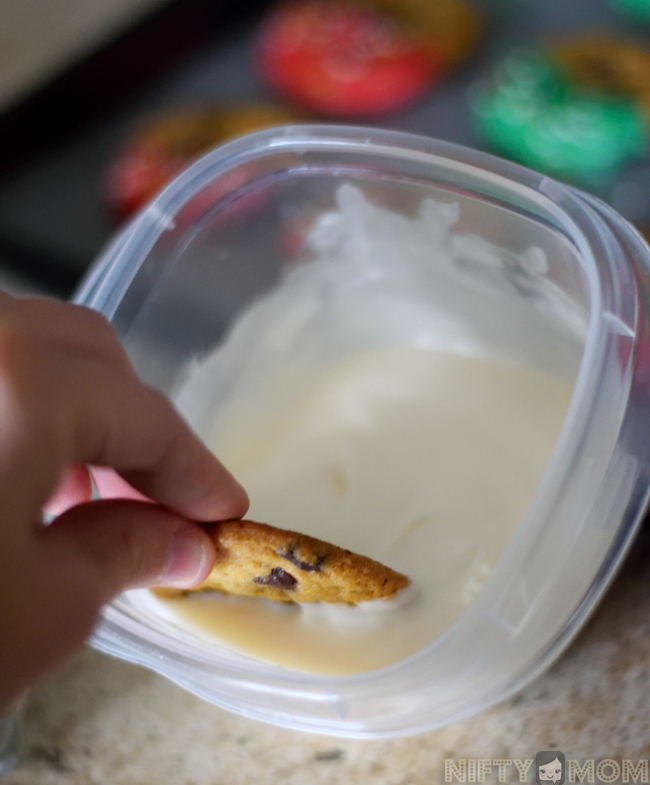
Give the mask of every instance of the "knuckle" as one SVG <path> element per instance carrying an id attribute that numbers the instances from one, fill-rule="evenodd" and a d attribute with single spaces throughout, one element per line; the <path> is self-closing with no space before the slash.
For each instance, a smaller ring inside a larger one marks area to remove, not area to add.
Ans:
<path id="1" fill-rule="evenodd" d="M 86 345 L 91 344 L 99 351 L 115 355 L 123 356 L 124 352 L 113 327 L 107 318 L 102 314 L 85 306 L 77 305 L 71 305 L 70 318 L 76 322 L 76 327 L 79 333 L 79 337 Z"/>
<path id="2" fill-rule="evenodd" d="M 118 500 L 106 500 L 82 505 L 65 513 L 55 523 L 61 533 L 68 534 L 74 550 L 73 558 L 80 585 L 85 586 L 90 609 L 101 606 L 126 589 L 152 583 L 164 570 L 171 541 L 171 526 L 164 526 L 165 520 L 151 511 L 149 503 Z"/>
<path id="3" fill-rule="evenodd" d="M 151 556 L 143 545 L 142 530 L 138 530 L 135 526 L 123 525 L 119 535 L 120 548 L 124 565 L 125 565 L 127 574 L 123 577 L 127 582 L 130 576 L 139 576 L 148 571 L 151 566 Z"/>
<path id="4" fill-rule="evenodd" d="M 11 367 L 15 365 L 16 361 L 20 361 L 32 351 L 35 347 L 33 338 L 23 330 L 20 324 L 12 320 L 3 320 L 0 324 L 0 361 L 4 367 Z"/>
<path id="5" fill-rule="evenodd" d="M 114 337 L 114 331 L 109 321 L 104 315 L 97 311 L 86 306 L 75 304 L 70 304 L 71 313 L 75 313 L 76 317 L 89 329 L 93 330 L 100 334 L 107 336 Z"/>
<path id="6" fill-rule="evenodd" d="M 124 523 L 119 534 L 119 546 L 116 550 L 118 567 L 116 574 L 118 585 L 116 591 L 135 586 L 144 585 L 155 581 L 164 570 L 166 563 L 169 543 L 165 527 L 156 526 L 154 522 L 147 521 L 145 516 L 141 516 L 137 522 Z"/>
<path id="7" fill-rule="evenodd" d="M 182 422 L 174 406 L 168 398 L 158 391 L 148 387 L 147 388 L 151 396 L 152 405 L 156 407 L 156 413 L 160 423 L 164 423 L 166 430 L 170 437 L 170 439 L 175 441 L 178 437 L 180 428 Z"/>
<path id="8" fill-rule="evenodd" d="M 28 403 L 34 400 L 34 394 L 40 389 L 48 389 L 47 381 L 43 376 L 44 363 L 43 348 L 33 336 L 27 333 L 14 323 L 0 323 L 0 382 L 4 396 L 8 397 L 12 409 L 24 409 Z"/>
<path id="9" fill-rule="evenodd" d="M 148 386 L 144 385 L 145 394 L 147 398 L 146 404 L 151 418 L 151 426 L 149 430 L 151 442 L 151 453 L 158 453 L 158 460 L 166 461 L 175 448 L 181 446 L 181 442 L 185 432 L 185 426 L 172 403 L 161 393 Z"/>
<path id="10" fill-rule="evenodd" d="M 33 333 L 36 338 L 50 346 L 58 346 L 61 351 L 79 353 L 95 357 L 124 357 L 124 352 L 112 326 L 104 315 L 86 306 L 62 302 L 45 298 L 33 298 L 21 301 L 11 310 L 7 312 L 6 318 L 22 325 L 24 331 Z"/>

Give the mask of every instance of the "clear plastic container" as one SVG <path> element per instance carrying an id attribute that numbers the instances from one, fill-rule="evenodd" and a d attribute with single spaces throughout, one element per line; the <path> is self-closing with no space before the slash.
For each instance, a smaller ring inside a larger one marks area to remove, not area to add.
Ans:
<path id="1" fill-rule="evenodd" d="M 374 129 L 328 126 L 296 126 L 262 132 L 232 142 L 208 154 L 180 176 L 123 231 L 98 262 L 75 299 L 109 316 L 143 379 L 169 393 L 190 361 L 215 347 L 242 310 L 281 281 L 283 267 L 302 263 L 302 227 L 332 207 L 340 183 L 351 182 L 374 202 L 410 215 L 424 197 L 459 203 L 461 218 L 454 232 L 472 232 L 502 250 L 499 264 L 466 262 L 463 275 L 477 280 L 471 307 L 453 305 L 457 321 L 482 334 L 494 349 L 534 366 L 575 379 L 572 399 L 551 461 L 527 513 L 482 593 L 446 634 L 413 655 L 386 668 L 352 676 L 316 676 L 267 665 L 178 630 L 122 597 L 106 608 L 92 642 L 101 651 L 150 667 L 205 699 L 242 714 L 283 726 L 334 735 L 369 738 L 417 733 L 467 716 L 508 697 L 540 673 L 567 645 L 609 584 L 640 522 L 648 496 L 650 445 L 649 249 L 639 235 L 611 209 L 594 198 L 503 160 L 432 139 Z M 492 293 L 498 290 L 506 308 L 493 307 Z"/>

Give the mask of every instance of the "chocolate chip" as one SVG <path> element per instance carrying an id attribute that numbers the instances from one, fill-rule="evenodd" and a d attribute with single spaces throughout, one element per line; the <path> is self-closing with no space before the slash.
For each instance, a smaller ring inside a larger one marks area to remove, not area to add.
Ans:
<path id="1" fill-rule="evenodd" d="M 291 548 L 284 551 L 277 551 L 277 555 L 289 561 L 303 571 L 309 572 L 314 571 L 320 572 L 322 564 L 324 563 L 327 557 L 325 554 L 318 557 L 316 562 L 313 563 L 302 561 L 296 556 L 294 549 Z"/>
<path id="2" fill-rule="evenodd" d="M 287 589 L 294 589 L 298 582 L 296 578 L 281 568 L 273 568 L 267 576 L 254 578 L 253 582 L 269 586 Z"/>

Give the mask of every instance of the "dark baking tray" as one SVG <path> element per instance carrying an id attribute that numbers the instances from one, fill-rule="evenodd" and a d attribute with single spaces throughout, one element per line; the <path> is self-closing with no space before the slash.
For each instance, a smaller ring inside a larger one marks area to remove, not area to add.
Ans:
<path id="1" fill-rule="evenodd" d="M 252 68 L 250 54 L 252 32 L 268 4 L 262 0 L 245 3 L 225 0 L 180 0 L 167 6 L 0 118 L 0 261 L 9 268 L 61 296 L 68 296 L 116 227 L 108 215 L 101 197 L 101 178 L 106 165 L 133 121 L 147 111 L 199 101 L 219 102 L 273 98 Z M 604 0 L 485 0 L 482 5 L 487 26 L 484 40 L 473 57 L 410 109 L 382 120 L 381 125 L 480 147 L 469 116 L 466 92 L 488 71 L 490 64 L 515 46 L 526 46 L 548 38 L 606 29 L 648 38 L 648 31 L 612 12 Z M 650 167 L 641 161 L 623 171 L 615 181 L 603 185 L 599 194 L 632 218 L 643 221 L 650 212 L 647 193 Z"/>

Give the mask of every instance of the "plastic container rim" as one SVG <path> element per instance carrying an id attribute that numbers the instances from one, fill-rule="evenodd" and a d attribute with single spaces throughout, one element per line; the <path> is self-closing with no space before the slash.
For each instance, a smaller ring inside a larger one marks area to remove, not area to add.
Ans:
<path id="1" fill-rule="evenodd" d="M 279 151 L 320 150 L 350 152 L 405 158 L 429 164 L 442 164 L 474 177 L 484 177 L 507 191 L 539 205 L 554 217 L 576 246 L 589 285 L 591 302 L 586 342 L 571 402 L 552 460 L 571 451 L 578 418 L 583 420 L 591 409 L 604 366 L 607 337 L 601 316 L 604 312 L 615 313 L 619 304 L 612 301 L 611 270 L 597 263 L 592 249 L 597 249 L 602 259 L 609 258 L 602 237 L 607 220 L 618 220 L 624 228 L 628 226 L 607 207 L 573 189 L 515 164 L 454 144 L 398 132 L 358 127 L 303 125 L 276 128 L 243 137 L 214 150 L 197 161 L 161 192 L 105 250 L 96 266 L 77 291 L 75 301 L 97 309 L 111 317 L 142 262 L 159 236 L 166 230 L 172 217 L 196 193 L 217 177 L 247 161 Z M 520 689 L 558 656 L 575 634 L 611 580 L 631 541 L 639 519 L 619 540 L 607 564 L 603 565 L 561 634 L 524 673 L 514 675 L 509 685 L 497 695 L 447 719 L 453 721 L 488 706 Z M 287 683 L 335 692 L 339 683 L 373 683 L 377 674 L 403 666 L 402 661 L 385 669 L 350 677 L 305 677 L 288 671 Z M 416 729 L 369 732 L 361 728 L 306 727 L 311 731 L 361 737 L 400 736 L 434 727 L 430 724 Z M 160 663 L 133 652 L 132 660 L 146 664 L 191 689 L 191 683 L 180 673 L 172 674 Z M 443 637 L 422 650 L 427 652 L 447 638 L 461 621 L 475 612 L 481 597 Z M 271 720 L 288 727 L 305 728 L 305 722 L 279 716 Z M 260 718 L 255 712 L 241 707 L 228 706 L 247 715 Z M 275 688 L 280 689 L 284 679 L 274 680 Z M 95 644 L 106 650 L 111 649 L 96 639 Z M 247 660 L 242 670 L 249 672 Z"/>

